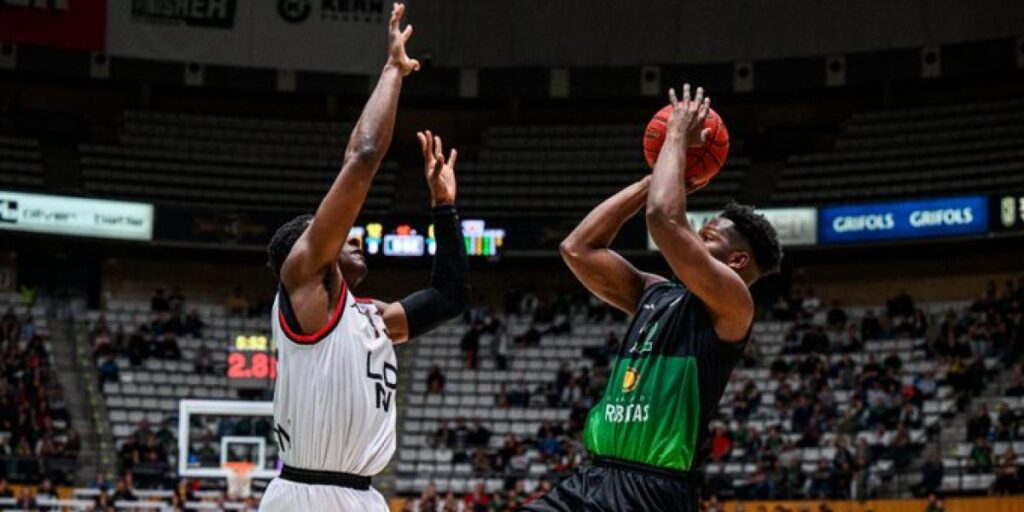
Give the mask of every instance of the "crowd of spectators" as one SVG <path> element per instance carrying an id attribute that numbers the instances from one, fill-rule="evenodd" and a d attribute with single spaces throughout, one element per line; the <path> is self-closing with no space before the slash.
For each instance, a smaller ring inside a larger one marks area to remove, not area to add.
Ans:
<path id="1" fill-rule="evenodd" d="M 140 365 L 147 359 L 152 358 L 175 360 L 182 358 L 178 339 L 184 336 L 201 337 L 205 324 L 196 309 L 186 310 L 186 298 L 177 288 L 168 294 L 158 287 L 150 301 L 150 314 L 148 319 L 128 328 L 122 323 L 111 325 L 105 315 L 100 315 L 91 328 L 90 337 L 100 382 L 118 382 L 120 369 L 117 363 L 117 356 L 127 356 L 132 367 Z M 196 366 L 205 368 L 201 353 Z"/>
<path id="2" fill-rule="evenodd" d="M 61 387 L 53 368 L 43 333 L 36 325 L 31 311 L 18 316 L 13 306 L 7 308 L 0 321 L 0 427 L 0 454 L 4 459 L 0 474 L 22 481 L 37 482 L 47 476 L 59 482 L 68 481 L 67 464 L 59 464 L 57 459 L 70 460 L 71 467 L 81 448 L 81 441 L 77 432 L 69 426 L 70 418 L 64 405 Z"/>
<path id="3" fill-rule="evenodd" d="M 770 313 L 773 319 L 791 321 L 780 356 L 766 361 L 754 345 L 745 358 L 747 366 L 769 366 L 770 379 L 778 383 L 770 406 L 764 404 L 762 392 L 752 379 L 741 384 L 730 405 L 731 417 L 713 423 L 709 461 L 756 463 L 757 470 L 738 488 L 725 475 L 708 476 L 708 489 L 751 499 L 871 498 L 879 495 L 883 474 L 872 469 L 879 460 L 889 460 L 896 471 L 906 471 L 923 447 L 919 439 L 912 441 L 910 433 L 924 429 L 923 401 L 936 397 L 940 385 L 952 386 L 958 406 L 964 406 L 987 385 L 986 358 L 998 358 L 1007 364 L 1019 361 L 1024 345 L 1021 305 L 1024 300 L 1024 278 L 1015 286 L 1009 281 L 998 294 L 994 283 L 989 283 L 982 298 L 966 310 L 952 310 L 931 320 L 907 292 L 898 293 L 879 310 L 868 310 L 854 319 L 838 301 L 824 301 L 808 286 L 776 301 Z M 578 438 L 589 407 L 598 401 L 607 378 L 607 369 L 619 340 L 611 329 L 605 346 L 587 350 L 590 366 L 561 366 L 553 381 L 531 388 L 521 381 L 502 386 L 496 399 L 499 407 L 572 407 L 572 417 L 562 425 L 544 424 L 533 437 L 522 439 L 510 434 L 498 451 L 487 449 L 489 436 L 478 435 L 487 427 L 459 422 L 442 424 L 431 443 L 452 449 L 456 461 L 471 462 L 476 475 L 516 476 L 532 461 L 516 460 L 525 447 L 536 448 L 556 479 L 555 468 L 566 469 L 582 462 L 584 450 Z M 592 321 L 616 320 L 615 313 L 599 303 L 562 295 L 547 303 L 529 291 L 510 291 L 506 297 L 504 315 L 527 320 L 527 331 L 510 336 L 490 309 L 470 314 L 471 327 L 461 342 L 468 368 L 474 368 L 488 339 L 509 339 L 502 363 L 515 356 L 517 346 L 536 346 L 547 334 L 571 332 L 571 322 L 555 327 L 557 321 L 582 314 Z M 975 446 L 967 466 L 970 472 L 998 472 L 997 489 L 1016 489 L 1020 479 L 1014 451 L 992 456 L 992 442 L 1016 439 L 1020 418 L 1002 410 L 980 439 L 972 430 L 968 436 Z M 863 353 L 866 341 L 910 340 L 912 348 L 939 362 L 937 370 L 920 373 L 905 383 L 904 361 L 898 352 L 870 353 L 857 364 L 852 354 Z M 939 454 L 932 454 L 924 464 L 922 481 L 915 490 L 923 496 L 940 489 L 944 471 Z M 809 472 L 794 454 L 798 448 L 833 448 Z M 444 393 L 445 376 L 438 366 L 428 373 L 428 392 Z M 1017 366 L 1007 393 L 1012 396 L 1024 396 L 1024 376 Z M 765 429 L 745 425 L 761 411 L 778 421 L 763 422 Z M 836 391 L 849 395 L 848 407 L 837 407 Z M 559 468 L 557 460 L 572 461 Z M 782 431 L 784 420 L 792 430 Z"/>
<path id="4" fill-rule="evenodd" d="M 506 492 L 487 493 L 482 483 L 477 483 L 471 491 L 458 498 L 453 492 L 448 492 L 443 496 L 437 492 L 433 484 L 429 484 L 419 497 L 406 502 L 401 512 L 512 512 L 538 499 L 549 491 L 552 486 L 551 482 L 544 480 L 531 492 L 526 491 L 524 481 L 518 480 Z"/>

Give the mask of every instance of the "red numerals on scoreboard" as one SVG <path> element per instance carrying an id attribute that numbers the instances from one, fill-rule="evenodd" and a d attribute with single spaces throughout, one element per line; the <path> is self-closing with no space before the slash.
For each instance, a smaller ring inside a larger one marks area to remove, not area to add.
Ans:
<path id="1" fill-rule="evenodd" d="M 277 375 L 277 360 L 275 356 L 257 352 L 233 352 L 228 355 L 228 366 L 227 377 L 233 379 L 264 379 L 268 378 L 272 379 L 276 379 Z"/>

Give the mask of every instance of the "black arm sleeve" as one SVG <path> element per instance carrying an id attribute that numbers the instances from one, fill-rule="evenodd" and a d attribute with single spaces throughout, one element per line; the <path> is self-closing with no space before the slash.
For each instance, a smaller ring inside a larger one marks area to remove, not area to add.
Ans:
<path id="1" fill-rule="evenodd" d="M 469 295 L 469 286 L 467 281 L 468 261 L 459 217 L 454 205 L 445 205 L 434 208 L 433 213 L 436 249 L 429 287 L 411 294 L 400 301 L 406 314 L 410 339 L 427 332 L 444 322 L 461 314 L 468 305 Z"/>

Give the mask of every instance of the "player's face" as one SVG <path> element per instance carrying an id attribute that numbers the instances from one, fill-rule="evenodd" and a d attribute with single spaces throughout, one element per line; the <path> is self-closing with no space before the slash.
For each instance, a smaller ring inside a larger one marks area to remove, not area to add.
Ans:
<path id="1" fill-rule="evenodd" d="M 709 252 L 715 259 L 738 271 L 749 262 L 749 254 L 738 247 L 735 241 L 731 239 L 734 225 L 731 220 L 719 217 L 709 221 L 698 233 L 702 241 Z"/>
<path id="2" fill-rule="evenodd" d="M 355 287 L 366 277 L 368 270 L 365 260 L 360 241 L 358 238 L 352 237 L 347 240 L 339 254 L 339 267 L 345 280 L 349 283 L 350 286 Z"/>

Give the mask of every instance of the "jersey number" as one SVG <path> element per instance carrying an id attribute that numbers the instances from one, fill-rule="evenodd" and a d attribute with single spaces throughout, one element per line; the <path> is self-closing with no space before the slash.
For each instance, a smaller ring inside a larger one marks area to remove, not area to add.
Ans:
<path id="1" fill-rule="evenodd" d="M 375 382 L 376 408 L 381 409 L 388 413 L 394 392 L 397 387 L 397 367 L 385 361 L 382 368 L 379 373 L 374 373 L 372 366 L 372 353 L 367 351 L 366 367 L 367 377 Z"/>

